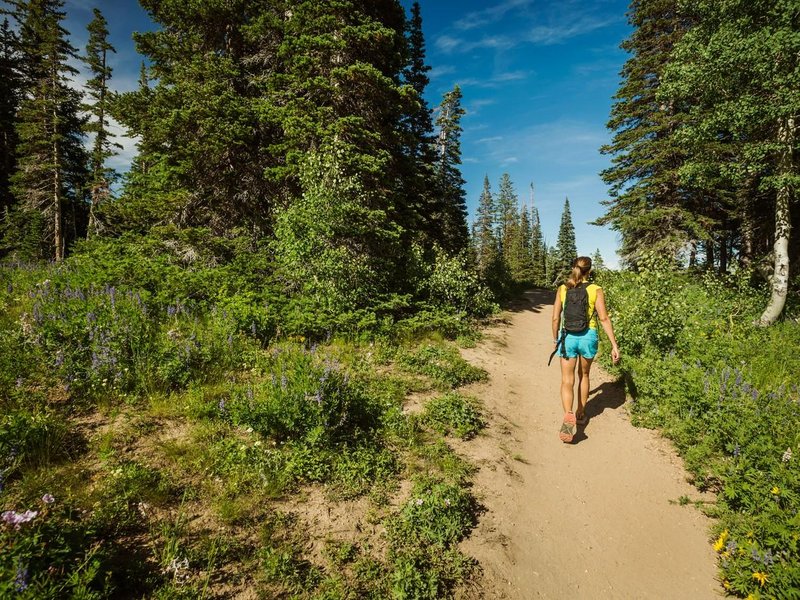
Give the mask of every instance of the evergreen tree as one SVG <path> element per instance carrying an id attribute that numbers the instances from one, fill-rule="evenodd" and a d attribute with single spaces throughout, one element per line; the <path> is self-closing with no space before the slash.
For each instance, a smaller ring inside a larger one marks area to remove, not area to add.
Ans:
<path id="1" fill-rule="evenodd" d="M 16 127 L 16 115 L 22 95 L 21 84 L 19 75 L 20 65 L 20 58 L 18 50 L 18 39 L 7 18 L 5 18 L 0 29 L 0 219 L 4 216 L 8 208 L 13 204 L 14 200 L 10 190 L 10 178 L 15 169 L 15 154 L 17 142 Z"/>
<path id="2" fill-rule="evenodd" d="M 562 214 L 556 249 L 556 257 L 554 280 L 563 278 L 567 276 L 572 263 L 577 256 L 576 244 L 574 226 L 572 220 L 568 197 L 565 202 Z"/>
<path id="3" fill-rule="evenodd" d="M 601 254 L 599 248 L 591 255 L 593 271 L 598 272 L 605 270 L 605 264 Z"/>
<path id="4" fill-rule="evenodd" d="M 495 232 L 495 218 L 496 210 L 493 196 L 491 192 L 488 174 L 484 179 L 484 185 L 479 199 L 473 237 L 475 241 L 477 269 L 485 279 L 491 267 L 495 263 L 499 254 Z"/>
<path id="5" fill-rule="evenodd" d="M 628 18 L 635 31 L 621 46 L 632 55 L 622 69 L 623 81 L 615 97 L 608 128 L 615 132 L 612 143 L 603 147 L 602 152 L 613 156 L 612 165 L 602 173 L 603 180 L 610 185 L 610 199 L 603 203 L 609 207 L 605 215 L 594 222 L 599 225 L 608 225 L 620 232 L 622 239 L 621 254 L 626 261 L 634 264 L 643 251 L 654 250 L 675 254 L 689 241 L 707 238 L 709 224 L 695 202 L 696 196 L 689 194 L 680 181 L 679 170 L 685 159 L 685 149 L 675 134 L 685 119 L 684 104 L 663 100 L 659 95 L 665 69 L 674 47 L 686 30 L 688 22 L 678 13 L 678 0 L 633 0 Z"/>
<path id="6" fill-rule="evenodd" d="M 158 30 L 133 34 L 138 49 L 149 61 L 148 78 L 155 83 L 122 95 L 112 106 L 113 116 L 139 138 L 139 155 L 115 211 L 132 216 L 139 227 L 157 223 L 171 223 L 181 226 L 207 226 L 217 233 L 226 233 L 239 226 L 255 233 L 268 231 L 275 201 L 287 194 L 280 184 L 271 185 L 264 172 L 286 161 L 271 151 L 281 127 L 260 104 L 266 96 L 270 76 L 276 71 L 285 11 L 265 0 L 189 4 L 176 0 L 141 0 Z"/>
<path id="7" fill-rule="evenodd" d="M 514 244 L 514 239 L 518 234 L 519 215 L 518 210 L 519 201 L 512 182 L 508 173 L 504 173 L 501 177 L 498 188 L 497 205 L 497 231 L 500 244 L 505 260 L 509 261 L 509 254 Z"/>
<path id="8" fill-rule="evenodd" d="M 547 248 L 543 237 L 538 209 L 534 205 L 531 210 L 531 241 L 530 243 L 533 267 L 532 280 L 535 285 L 544 287 L 548 285 L 546 258 L 547 256 Z"/>
<path id="9" fill-rule="evenodd" d="M 406 163 L 404 178 L 407 182 L 404 188 L 407 199 L 409 215 L 402 220 L 405 227 L 415 229 L 422 229 L 428 245 L 435 241 L 442 242 L 438 239 L 441 232 L 439 226 L 433 217 L 441 212 L 441 192 L 437 189 L 435 141 L 432 112 L 425 99 L 424 95 L 429 82 L 428 73 L 430 69 L 425 60 L 425 43 L 422 25 L 421 9 L 418 2 L 413 2 L 411 9 L 411 17 L 407 24 L 408 59 L 403 74 L 403 81 L 414 91 L 409 100 L 408 113 L 404 119 L 404 132 L 407 138 Z"/>
<path id="10" fill-rule="evenodd" d="M 531 225 L 529 213 L 527 207 L 523 205 L 519 211 L 520 217 L 517 229 L 518 233 L 513 240 L 513 245 L 510 262 L 510 271 L 514 280 L 518 283 L 522 283 L 529 284 L 533 282 L 534 270 L 531 248 Z"/>
<path id="11" fill-rule="evenodd" d="M 437 189 L 441 195 L 441 212 L 434 221 L 440 229 L 441 246 L 455 254 L 466 247 L 468 238 L 466 218 L 467 213 L 463 178 L 460 171 L 461 157 L 461 146 L 460 139 L 462 131 L 460 122 L 465 112 L 461 104 L 462 95 L 459 85 L 450 92 L 446 93 L 439 108 L 436 124 L 439 130 L 436 146 L 437 161 L 436 172 L 438 183 Z"/>
<path id="12" fill-rule="evenodd" d="M 87 214 L 84 193 L 86 177 L 86 156 L 82 143 L 81 95 L 69 86 L 68 77 L 78 72 L 67 62 L 77 58 L 77 51 L 67 40 L 68 32 L 60 25 L 65 16 L 62 0 L 33 0 L 19 4 L 20 40 L 27 95 L 21 103 L 18 114 L 17 131 L 19 142 L 17 147 L 18 169 L 11 178 L 12 190 L 19 203 L 21 226 L 15 231 L 7 230 L 6 237 L 13 245 L 30 249 L 37 244 L 45 257 L 47 245 L 52 249 L 49 253 L 56 261 L 62 260 L 68 242 L 84 235 Z"/>
<path id="13" fill-rule="evenodd" d="M 108 64 L 108 52 L 117 52 L 109 42 L 107 23 L 101 12 L 95 8 L 93 12 L 94 17 L 87 27 L 89 34 L 84 60 L 92 75 L 86 85 L 90 102 L 83 107 L 90 117 L 84 128 L 84 132 L 95 135 L 89 160 L 90 181 L 90 202 L 88 234 L 96 233 L 98 225 L 94 208 L 109 195 L 109 186 L 116 177 L 115 172 L 106 166 L 106 160 L 116 154 L 115 148 L 122 148 L 112 141 L 113 133 L 109 131 L 108 112 L 113 96 L 108 84 L 113 71 Z"/>

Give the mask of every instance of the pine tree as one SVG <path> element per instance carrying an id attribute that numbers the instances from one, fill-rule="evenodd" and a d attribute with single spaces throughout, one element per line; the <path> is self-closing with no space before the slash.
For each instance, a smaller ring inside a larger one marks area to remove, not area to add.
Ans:
<path id="1" fill-rule="evenodd" d="M 511 255 L 510 269 L 513 278 L 517 283 L 532 284 L 534 275 L 534 268 L 531 249 L 531 223 L 529 213 L 527 207 L 523 205 L 519 212 L 520 217 L 517 229 L 518 233 L 513 241 L 513 247 Z"/>
<path id="2" fill-rule="evenodd" d="M 547 256 L 547 248 L 543 237 L 538 209 L 534 205 L 531 210 L 531 240 L 530 244 L 531 250 L 533 267 L 532 280 L 535 285 L 544 287 L 548 285 L 546 258 Z"/>
<path id="3" fill-rule="evenodd" d="M 495 218 L 496 210 L 493 196 L 491 192 L 488 174 L 484 179 L 484 185 L 479 199 L 473 237 L 475 241 L 477 268 L 480 273 L 485 279 L 491 267 L 496 262 L 498 255 L 497 239 L 495 233 Z"/>
<path id="4" fill-rule="evenodd" d="M 438 183 L 437 189 L 441 195 L 441 213 L 434 221 L 441 231 L 440 238 L 442 246 L 453 254 L 467 247 L 468 233 L 466 219 L 467 213 L 463 178 L 460 171 L 461 157 L 461 136 L 462 130 L 460 122 L 465 112 L 461 104 L 462 94 L 458 85 L 453 90 L 445 94 L 439 109 L 436 122 L 439 132 L 436 144 L 437 163 L 436 172 Z"/>
<path id="5" fill-rule="evenodd" d="M 497 228 L 498 238 L 506 260 L 508 260 L 507 252 L 513 244 L 512 239 L 516 232 L 519 216 L 518 209 L 519 201 L 512 182 L 508 173 L 504 173 L 501 177 L 498 188 L 498 193 L 496 205 L 497 209 Z"/>
<path id="6" fill-rule="evenodd" d="M 411 9 L 411 17 L 408 21 L 406 31 L 408 50 L 407 63 L 403 71 L 403 81 L 414 91 L 409 100 L 407 114 L 404 118 L 404 133 L 407 138 L 405 155 L 406 161 L 404 178 L 407 182 L 404 188 L 407 199 L 409 215 L 402 220 L 405 228 L 422 229 L 428 246 L 438 239 L 440 231 L 438 224 L 433 217 L 441 212 L 441 193 L 437 188 L 435 142 L 432 112 L 425 99 L 425 91 L 430 81 L 428 75 L 430 69 L 425 60 L 426 51 L 422 23 L 421 9 L 418 2 L 413 2 Z"/>
<path id="7" fill-rule="evenodd" d="M 574 226 L 572 220 L 568 197 L 565 202 L 562 214 L 556 249 L 556 259 L 554 280 L 565 278 L 568 274 L 572 263 L 577 256 L 575 233 Z"/>
<path id="8" fill-rule="evenodd" d="M 108 63 L 108 52 L 117 52 L 109 42 L 107 23 L 101 12 L 95 8 L 93 12 L 94 17 L 87 27 L 89 34 L 84 60 L 92 75 L 86 85 L 91 102 L 85 105 L 84 110 L 91 116 L 84 128 L 84 132 L 95 135 L 89 161 L 90 178 L 89 182 L 90 192 L 90 201 L 88 234 L 96 233 L 98 226 L 95 209 L 110 193 L 109 187 L 116 177 L 114 170 L 106 166 L 106 161 L 116 154 L 115 148 L 122 147 L 112 141 L 113 133 L 109 131 L 109 105 L 113 98 L 113 94 L 109 89 L 108 83 L 113 72 Z"/>
<path id="9" fill-rule="evenodd" d="M 605 263 L 601 254 L 599 248 L 591 255 L 593 271 L 598 272 L 605 270 Z"/>
<path id="10" fill-rule="evenodd" d="M 695 198 L 680 182 L 679 170 L 685 159 L 685 148 L 676 135 L 686 117 L 683 104 L 664 100 L 659 95 L 664 73 L 674 47 L 686 30 L 688 21 L 679 14 L 677 0 L 633 0 L 629 14 L 629 21 L 634 28 L 633 35 L 621 45 L 632 55 L 622 70 L 623 81 L 616 96 L 608 126 L 615 133 L 612 143 L 603 147 L 602 152 L 613 156 L 612 166 L 601 174 L 610 189 L 610 200 L 604 202 L 608 209 L 605 215 L 594 222 L 599 225 L 608 225 L 620 232 L 622 239 L 621 256 L 633 264 L 644 251 L 653 250 L 675 254 L 690 240 L 705 239 L 708 234 L 708 222 L 693 203 Z"/>
<path id="11" fill-rule="evenodd" d="M 0 219 L 4 216 L 8 208 L 13 204 L 14 200 L 10 190 L 10 178 L 15 169 L 16 162 L 15 155 L 17 142 L 16 125 L 16 115 L 22 95 L 18 46 L 18 39 L 7 18 L 5 18 L 0 29 Z"/>
<path id="12" fill-rule="evenodd" d="M 78 73 L 67 61 L 77 59 L 77 51 L 67 40 L 68 32 L 60 25 L 65 16 L 62 0 L 33 0 L 20 5 L 20 42 L 27 95 L 19 107 L 17 129 L 19 143 L 17 147 L 18 169 L 11 178 L 12 190 L 24 215 L 20 221 L 28 226 L 11 234 L 13 244 L 30 248 L 37 240 L 44 255 L 46 244 L 52 248 L 50 255 L 57 261 L 62 260 L 68 242 L 84 235 L 87 214 L 84 193 L 86 177 L 86 156 L 82 143 L 81 95 L 68 85 L 68 76 Z"/>

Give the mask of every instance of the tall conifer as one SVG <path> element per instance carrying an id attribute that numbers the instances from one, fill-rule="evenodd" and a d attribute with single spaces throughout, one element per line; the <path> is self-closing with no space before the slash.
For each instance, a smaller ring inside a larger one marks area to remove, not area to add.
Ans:
<path id="1" fill-rule="evenodd" d="M 95 233 L 98 227 L 95 210 L 98 204 L 109 195 L 109 187 L 115 178 L 115 172 L 106 166 L 106 161 L 116 154 L 115 148 L 122 148 L 112 141 L 114 135 L 109 130 L 109 105 L 114 95 L 108 87 L 113 70 L 108 63 L 108 52 L 117 52 L 108 40 L 109 33 L 106 21 L 99 9 L 95 8 L 93 12 L 94 17 L 88 26 L 89 35 L 84 60 L 93 76 L 86 83 L 87 92 L 90 102 L 85 105 L 83 109 L 91 115 L 84 128 L 87 133 L 95 135 L 90 155 L 89 165 L 90 177 L 89 184 L 90 202 L 88 234 Z"/>
<path id="2" fill-rule="evenodd" d="M 566 197 L 562 214 L 557 243 L 556 250 L 556 262 L 554 266 L 555 269 L 554 278 L 562 278 L 567 275 L 573 261 L 577 256 L 575 233 L 574 226 L 572 220 L 569 201 Z"/>
<path id="3" fill-rule="evenodd" d="M 85 234 L 87 212 L 84 193 L 86 180 L 86 156 L 82 143 L 81 95 L 69 86 L 68 78 L 78 73 L 68 62 L 77 59 L 77 50 L 67 41 L 68 32 L 60 25 L 65 16 L 62 0 L 31 0 L 20 5 L 20 37 L 27 96 L 20 105 L 17 127 L 19 142 L 17 149 L 18 168 L 12 177 L 12 190 L 24 215 L 21 220 L 25 227 L 11 235 L 17 237 L 12 243 L 30 248 L 37 238 L 42 252 L 60 262 L 68 242 Z"/>
<path id="4" fill-rule="evenodd" d="M 441 210 L 437 224 L 441 229 L 441 241 L 443 246 L 451 252 L 457 252 L 467 247 L 468 235 L 466 219 L 467 213 L 463 178 L 460 171 L 461 157 L 461 119 L 465 113 L 461 103 L 462 95 L 459 85 L 452 90 L 446 93 L 440 105 L 436 122 L 439 131 L 436 146 L 437 163 L 436 172 L 438 183 L 438 190 L 441 195 Z"/>
<path id="5" fill-rule="evenodd" d="M 4 18 L 0 30 L 0 220 L 14 200 L 10 190 L 10 177 L 14 171 L 16 162 L 15 155 L 17 142 L 16 125 L 16 115 L 22 95 L 20 76 L 20 57 L 18 49 L 18 39 L 7 18 Z"/>

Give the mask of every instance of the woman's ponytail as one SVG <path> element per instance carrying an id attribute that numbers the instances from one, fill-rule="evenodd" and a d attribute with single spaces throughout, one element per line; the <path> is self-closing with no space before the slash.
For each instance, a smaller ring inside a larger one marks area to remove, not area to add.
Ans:
<path id="1" fill-rule="evenodd" d="M 584 256 L 575 259 L 572 264 L 572 270 L 566 282 L 566 286 L 569 288 L 574 288 L 588 275 L 591 270 L 592 266 L 591 258 Z"/>

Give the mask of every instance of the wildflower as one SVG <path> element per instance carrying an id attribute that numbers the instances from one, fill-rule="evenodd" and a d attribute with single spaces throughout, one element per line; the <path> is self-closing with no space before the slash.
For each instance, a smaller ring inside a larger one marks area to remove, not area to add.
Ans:
<path id="1" fill-rule="evenodd" d="M 780 495 L 780 489 L 778 486 L 775 486 L 771 489 L 771 493 L 774 495 Z"/>
<path id="2" fill-rule="evenodd" d="M 758 581 L 761 587 L 763 587 L 764 586 L 768 579 L 768 574 L 763 572 L 762 572 L 757 571 L 752 573 L 752 578 Z"/>
<path id="3" fill-rule="evenodd" d="M 64 354 L 62 350 L 58 350 L 56 354 L 55 362 L 55 366 L 57 367 L 61 367 L 63 365 L 64 361 Z"/>
<path id="4" fill-rule="evenodd" d="M 444 502 L 445 505 L 449 507 L 450 505 L 451 507 L 451 501 L 449 499 L 445 499 Z"/>
<path id="5" fill-rule="evenodd" d="M 220 412 L 224 414 L 226 411 L 226 404 L 224 399 L 220 399 L 219 404 L 218 402 L 218 407 L 220 411 Z"/>
<path id="6" fill-rule="evenodd" d="M 737 443 L 734 448 L 733 451 L 733 456 L 735 457 L 739 457 L 741 450 L 740 445 Z"/>
<path id="7" fill-rule="evenodd" d="M 52 504 L 55 500 L 54 496 L 49 493 L 47 493 L 42 496 L 42 501 L 46 504 Z"/>
<path id="8" fill-rule="evenodd" d="M 14 581 L 16 589 L 19 593 L 25 591 L 28 587 L 28 569 L 20 565 L 17 567 L 15 579 Z"/>
<path id="9" fill-rule="evenodd" d="M 792 460 L 792 451 L 791 447 L 787 447 L 786 451 L 783 453 L 782 458 L 782 462 L 787 463 Z"/>
<path id="10" fill-rule="evenodd" d="M 255 321 L 253 321 L 251 325 L 251 333 L 254 337 L 256 335 L 257 331 L 257 329 Z"/>
<path id="11" fill-rule="evenodd" d="M 0 514 L 0 519 L 9 525 L 13 525 L 16 529 L 20 529 L 20 525 L 31 521 L 38 515 L 38 511 L 27 510 L 23 513 L 18 513 L 14 511 L 6 511 Z"/>
<path id="12" fill-rule="evenodd" d="M 417 506 L 421 506 L 424 502 L 425 501 L 421 498 L 417 498 L 415 502 Z"/>
<path id="13" fill-rule="evenodd" d="M 729 532 L 727 529 L 722 532 L 713 546 L 714 550 L 718 553 L 722 551 L 725 546 L 729 536 Z"/>

